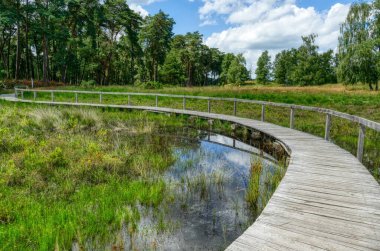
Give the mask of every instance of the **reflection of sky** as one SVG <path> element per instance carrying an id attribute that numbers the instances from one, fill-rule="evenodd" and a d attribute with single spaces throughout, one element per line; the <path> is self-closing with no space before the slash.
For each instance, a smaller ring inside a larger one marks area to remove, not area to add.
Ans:
<path id="1" fill-rule="evenodd" d="M 158 243 L 157 250 L 223 250 L 247 229 L 258 215 L 248 209 L 245 195 L 250 173 L 251 161 L 258 161 L 258 157 L 254 154 L 259 150 L 242 142 L 235 141 L 235 145 L 244 150 L 233 149 L 233 139 L 221 135 L 211 134 L 210 138 L 199 133 L 201 140 L 184 141 L 187 144 L 179 144 L 174 149 L 174 153 L 177 157 L 175 163 L 165 172 L 164 177 L 168 185 L 167 193 L 173 196 L 173 200 L 162 206 L 164 217 L 164 221 L 173 223 L 177 226 L 173 232 L 160 233 L 156 231 L 157 218 L 153 217 L 152 212 L 142 216 L 138 226 L 139 232 L 134 238 L 133 244 L 139 250 L 151 249 L 152 242 Z M 277 165 L 268 160 L 262 159 L 263 167 L 261 178 L 266 177 L 267 172 Z M 126 229 L 123 229 L 125 248 L 129 250 L 130 236 Z M 223 175 L 222 187 L 215 179 L 216 175 Z M 200 177 L 206 177 L 206 183 L 199 183 Z M 266 186 L 262 185 L 259 193 L 266 192 Z M 204 184 L 206 184 L 206 195 L 202 195 L 204 190 Z M 142 230 L 147 228 L 149 232 Z"/>
<path id="2" fill-rule="evenodd" d="M 233 148 L 234 139 L 221 135 L 215 134 L 211 134 L 209 138 L 206 136 L 203 141 L 201 139 L 196 147 L 189 149 L 185 149 L 179 148 L 175 149 L 175 154 L 179 157 L 177 161 L 166 175 L 169 180 L 179 180 L 185 176 L 193 176 L 198 174 L 201 172 L 205 172 L 209 174 L 215 171 L 220 171 L 227 174 L 231 178 L 230 185 L 236 185 L 239 187 L 246 187 L 250 169 L 251 163 L 259 158 L 252 153 L 258 153 L 258 149 L 242 142 L 235 140 L 235 146 L 238 148 Z M 264 167 L 269 167 L 274 165 L 273 163 L 265 159 L 261 159 Z M 192 165 L 190 169 L 183 169 L 186 164 Z"/>
<path id="3" fill-rule="evenodd" d="M 183 211 L 176 206 L 172 207 L 168 216 L 181 222 L 181 229 L 177 233 L 168 239 L 172 239 L 164 245 L 166 249 L 171 249 L 175 243 L 183 249 L 211 250 L 225 248 L 245 230 L 245 225 L 248 224 L 246 227 L 252 223 L 252 214 L 247 208 L 245 197 L 245 191 L 248 184 L 251 162 L 259 159 L 251 152 L 257 152 L 257 149 L 242 142 L 235 141 L 235 145 L 244 150 L 242 151 L 228 146 L 233 146 L 233 139 L 220 135 L 211 134 L 209 139 L 207 136 L 197 144 L 192 144 L 191 148 L 178 148 L 174 150 L 178 157 L 176 162 L 172 166 L 165 175 L 166 179 L 176 184 L 181 184 L 176 192 L 181 196 L 188 191 L 191 194 L 184 197 L 189 209 Z M 195 180 L 201 175 L 205 174 L 209 183 L 215 173 L 223 174 L 224 179 L 222 192 L 216 184 L 208 183 L 207 200 L 201 199 L 199 190 L 189 187 L 182 181 Z M 262 159 L 263 165 L 263 176 L 275 165 L 267 160 Z M 225 234 L 226 241 L 223 239 Z M 215 227 L 211 226 L 215 223 Z"/>

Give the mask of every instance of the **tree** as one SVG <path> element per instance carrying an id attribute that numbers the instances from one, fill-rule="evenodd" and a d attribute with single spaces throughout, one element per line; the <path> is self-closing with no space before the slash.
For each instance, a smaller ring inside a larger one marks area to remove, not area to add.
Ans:
<path id="1" fill-rule="evenodd" d="M 271 56 L 270 56 L 268 51 L 264 51 L 257 61 L 257 68 L 255 72 L 256 74 L 256 79 L 259 84 L 264 84 L 270 82 L 271 78 L 272 65 L 271 62 Z"/>
<path id="2" fill-rule="evenodd" d="M 320 81 L 317 77 L 319 59 L 318 50 L 318 46 L 315 45 L 315 40 L 317 36 L 313 34 L 306 37 L 302 37 L 303 43 L 299 48 L 297 52 L 297 64 L 294 69 L 293 76 L 293 81 L 298 84 L 305 85 L 321 84 L 324 82 Z"/>
<path id="3" fill-rule="evenodd" d="M 238 54 L 232 61 L 228 69 L 227 75 L 227 79 L 228 83 L 235 84 L 242 84 L 249 79 L 249 73 L 245 65 L 247 63 L 246 62 L 242 54 Z"/>
<path id="4" fill-rule="evenodd" d="M 150 74 L 150 80 L 157 81 L 158 79 L 158 67 L 164 63 L 165 59 L 170 47 L 171 40 L 173 36 L 173 28 L 175 21 L 162 11 L 160 9 L 159 13 L 153 16 L 148 16 L 143 26 L 141 31 L 140 36 L 142 47 L 144 51 L 145 57 L 145 62 L 149 70 Z"/>
<path id="5" fill-rule="evenodd" d="M 161 67 L 160 75 L 163 82 L 165 83 L 177 85 L 182 85 L 185 81 L 186 77 L 184 69 L 182 64 L 180 58 L 179 52 L 176 50 L 171 50 L 168 54 L 165 60 L 165 62 L 162 68 Z"/>
<path id="6" fill-rule="evenodd" d="M 204 45 L 202 35 L 196 32 L 174 37 L 172 32 L 174 20 L 161 11 L 156 15 L 148 17 L 144 20 L 140 15 L 131 10 L 125 0 L 1 0 L 0 8 L 0 80 L 8 79 L 41 80 L 46 83 L 61 82 L 72 84 L 79 84 L 83 81 L 94 80 L 101 85 L 116 84 L 132 84 L 138 81 L 161 81 L 180 85 L 207 85 L 219 83 L 223 72 L 222 65 L 224 54 L 217 49 Z M 224 75 L 226 80 L 228 70 L 226 68 Z"/>
<path id="7" fill-rule="evenodd" d="M 339 80 L 347 84 L 365 83 L 370 85 L 369 86 L 372 91 L 374 83 L 376 86 L 376 90 L 378 90 L 378 85 L 379 73 L 376 66 L 378 61 L 376 41 L 371 39 L 371 33 L 375 34 L 374 30 L 376 30 L 371 20 L 372 6 L 367 3 L 354 3 L 351 7 L 345 22 L 342 24 L 340 33 L 338 49 L 339 49 L 339 59 L 338 74 Z M 377 3 L 375 2 L 375 7 Z"/>
<path id="8" fill-rule="evenodd" d="M 313 34 L 306 37 L 302 37 L 304 43 L 297 49 L 285 50 L 276 55 L 273 67 L 273 73 L 275 82 L 288 85 L 310 85 L 330 83 L 336 83 L 335 63 L 333 51 L 331 50 L 324 53 L 318 53 L 318 47 L 315 43 L 316 35 Z"/>
<path id="9" fill-rule="evenodd" d="M 221 84 L 227 84 L 228 82 L 228 71 L 232 62 L 235 58 L 235 55 L 231 53 L 228 53 L 223 56 L 223 58 L 221 68 L 221 73 L 220 78 Z"/>

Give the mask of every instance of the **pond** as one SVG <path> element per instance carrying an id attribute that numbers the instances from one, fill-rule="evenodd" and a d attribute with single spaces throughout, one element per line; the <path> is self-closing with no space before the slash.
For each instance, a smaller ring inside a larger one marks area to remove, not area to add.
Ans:
<path id="1" fill-rule="evenodd" d="M 117 241 L 108 247 L 117 250 L 223 250 L 244 232 L 256 219 L 272 194 L 285 171 L 284 164 L 279 164 L 277 159 L 259 149 L 234 138 L 186 127 L 182 132 L 174 135 L 164 135 L 176 143 L 172 150 L 175 156 L 175 162 L 161 175 L 167 186 L 167 199 L 157 208 L 149 208 L 138 206 L 139 220 L 134 226 L 123 224 L 122 229 L 117 235 Z"/>

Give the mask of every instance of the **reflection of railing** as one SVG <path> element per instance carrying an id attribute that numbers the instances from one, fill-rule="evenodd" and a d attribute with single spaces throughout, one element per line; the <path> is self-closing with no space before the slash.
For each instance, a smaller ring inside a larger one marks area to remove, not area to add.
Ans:
<path id="1" fill-rule="evenodd" d="M 261 105 L 261 120 L 265 122 L 265 116 L 266 106 L 279 107 L 290 109 L 290 120 L 289 127 L 293 129 L 295 124 L 295 116 L 296 110 L 310 111 L 320 113 L 326 115 L 325 132 L 325 139 L 330 141 L 330 136 L 332 117 L 337 117 L 359 124 L 359 132 L 357 148 L 357 158 L 361 161 L 363 160 L 364 146 L 365 140 L 366 128 L 372 129 L 380 133 L 380 123 L 356 116 L 340 112 L 329 109 L 297 105 L 261 101 L 241 99 L 196 96 L 178 95 L 165 94 L 147 93 L 135 93 L 113 92 L 74 91 L 66 90 L 45 90 L 25 89 L 15 88 L 15 94 L 17 98 L 21 96 L 24 100 L 24 93 L 33 93 L 33 99 L 37 100 L 37 93 L 50 93 L 51 98 L 51 102 L 55 102 L 55 93 L 66 93 L 73 94 L 75 98 L 75 103 L 78 103 L 78 94 L 84 94 L 99 95 L 99 103 L 103 103 L 103 95 L 120 95 L 128 97 L 127 104 L 131 106 L 131 100 L 132 96 L 142 96 L 155 97 L 155 106 L 159 107 L 159 98 L 164 97 L 169 98 L 182 99 L 182 108 L 186 110 L 186 99 L 207 100 L 207 109 L 210 114 L 212 110 L 212 101 L 220 101 L 231 102 L 233 105 L 233 115 L 237 115 L 238 103 L 246 103 L 250 104 Z"/>

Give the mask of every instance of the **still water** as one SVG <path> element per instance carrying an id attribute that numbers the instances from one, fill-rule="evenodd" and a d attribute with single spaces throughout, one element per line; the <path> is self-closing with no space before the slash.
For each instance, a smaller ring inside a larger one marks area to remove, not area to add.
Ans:
<path id="1" fill-rule="evenodd" d="M 222 135 L 198 131 L 198 138 L 191 140 L 185 137 L 178 140 L 182 143 L 172 149 L 177 161 L 162 175 L 168 187 L 166 202 L 157 209 L 139 208 L 141 216 L 135 231 L 131 231 L 130 227 L 124 225 L 118 236 L 123 247 L 113 245 L 113 249 L 132 250 L 223 250 L 247 229 L 253 223 L 272 194 L 275 187 L 272 181 L 274 175 L 282 168 L 273 157 L 256 148 L 237 140 Z M 254 205 L 249 205 L 246 194 L 251 180 L 253 170 L 251 167 L 256 163 L 261 163 L 260 173 L 256 174 L 258 178 L 258 198 Z"/>

